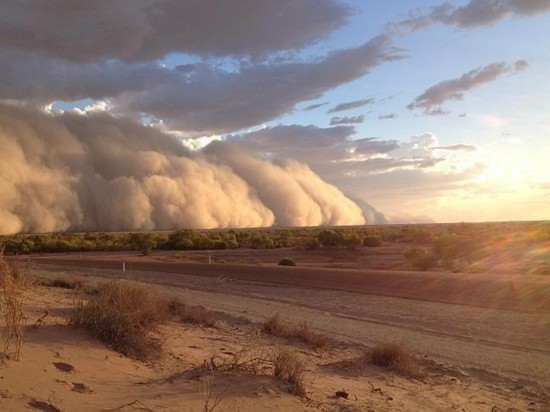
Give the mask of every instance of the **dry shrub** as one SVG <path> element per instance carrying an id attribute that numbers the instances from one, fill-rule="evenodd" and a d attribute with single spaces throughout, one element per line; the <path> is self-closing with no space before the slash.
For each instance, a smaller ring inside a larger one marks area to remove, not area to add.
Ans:
<path id="1" fill-rule="evenodd" d="M 297 327 L 291 330 L 291 338 L 301 341 L 314 347 L 319 349 L 327 347 L 327 337 L 321 334 L 316 333 L 310 328 L 308 323 L 304 322 Z"/>
<path id="2" fill-rule="evenodd" d="M 304 380 L 304 363 L 295 352 L 285 348 L 276 348 L 273 353 L 273 372 L 275 376 L 280 378 L 290 385 L 290 392 L 295 395 L 302 397 L 306 395 Z"/>
<path id="3" fill-rule="evenodd" d="M 257 375 L 273 375 L 278 377 L 289 385 L 289 392 L 295 395 L 302 397 L 306 395 L 304 380 L 304 363 L 295 352 L 283 347 L 279 347 L 269 350 L 261 348 L 246 348 L 230 354 L 227 356 L 213 356 L 205 360 L 202 365 L 198 365 L 183 372 L 177 372 L 166 379 L 171 382 L 175 379 L 186 375 L 190 379 L 195 379 L 220 373 L 234 373 L 236 372 Z"/>
<path id="4" fill-rule="evenodd" d="M 72 321 L 75 326 L 84 328 L 116 350 L 128 356 L 138 358 L 146 358 L 158 353 L 161 345 L 150 336 L 156 325 L 167 319 L 167 302 L 157 294 L 151 290 L 150 286 L 132 281 L 116 281 L 107 284 L 100 288 L 98 293 L 88 298 L 82 297 L 75 301 Z"/>
<path id="5" fill-rule="evenodd" d="M 381 343 L 372 348 L 367 352 L 366 357 L 369 362 L 375 365 L 391 369 L 405 376 L 412 377 L 420 377 L 421 375 L 420 367 L 412 355 L 401 345 L 397 343 Z"/>
<path id="6" fill-rule="evenodd" d="M 282 322 L 281 317 L 278 313 L 271 317 L 271 318 L 264 322 L 262 329 L 264 333 L 280 337 L 285 337 L 288 329 Z"/>
<path id="7" fill-rule="evenodd" d="M 23 310 L 24 291 L 29 284 L 25 275 L 17 269 L 4 260 L 3 253 L 0 249 L 0 284 L 2 296 L 0 304 L 5 324 L 2 336 L 4 345 L 3 349 L 2 358 L 4 360 L 11 357 L 15 360 L 19 360 L 22 342 L 24 317 Z"/>
<path id="8" fill-rule="evenodd" d="M 285 325 L 281 319 L 280 315 L 276 314 L 265 322 L 263 323 L 262 331 L 267 334 L 301 342 L 308 344 L 316 348 L 323 348 L 327 346 L 328 340 L 326 336 L 317 333 L 312 330 L 306 322 L 303 323 L 296 327 L 289 327 Z"/>
<path id="9" fill-rule="evenodd" d="M 60 277 L 55 279 L 47 280 L 43 280 L 41 285 L 52 287 L 68 289 L 75 290 L 83 290 L 85 285 L 83 281 L 79 280 L 69 280 L 65 278 Z"/>
<path id="10" fill-rule="evenodd" d="M 179 321 L 207 327 L 214 327 L 216 324 L 216 320 L 213 313 L 202 306 L 191 306 L 184 303 L 178 299 L 174 299 L 168 302 L 168 310 L 171 315 L 178 317 Z"/>

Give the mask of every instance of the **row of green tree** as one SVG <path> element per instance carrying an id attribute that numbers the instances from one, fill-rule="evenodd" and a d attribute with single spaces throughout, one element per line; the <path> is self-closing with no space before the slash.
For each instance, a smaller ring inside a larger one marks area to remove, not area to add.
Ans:
<path id="1" fill-rule="evenodd" d="M 386 242 L 411 244 L 416 246 L 407 252 L 407 257 L 418 267 L 430 267 L 436 262 L 462 258 L 475 252 L 476 245 L 484 244 L 515 236 L 522 241 L 537 242 L 550 240 L 550 229 L 548 224 L 510 223 L 505 225 L 497 223 L 482 223 L 476 224 L 458 223 L 460 224 L 373 226 L 324 228 L 282 228 L 207 230 L 181 230 L 169 232 L 99 233 L 60 233 L 4 236 L 0 236 L 0 247 L 8 254 L 101 251 L 127 251 L 134 250 L 146 254 L 154 250 L 202 250 L 248 248 L 300 248 L 304 249 L 377 247 Z"/>
<path id="2" fill-rule="evenodd" d="M 363 246 L 380 246 L 384 238 L 368 230 L 356 228 L 318 229 L 298 229 L 267 229 L 239 230 L 181 230 L 170 232 L 101 233 L 84 233 L 80 234 L 62 233 L 4 236 L 0 237 L 0 246 L 6 254 L 50 253 L 84 252 L 89 251 L 125 251 L 134 250 L 147 254 L 154 250 L 207 250 L 245 248 L 262 249 L 295 247 L 308 249 L 323 248 L 355 248 Z"/>

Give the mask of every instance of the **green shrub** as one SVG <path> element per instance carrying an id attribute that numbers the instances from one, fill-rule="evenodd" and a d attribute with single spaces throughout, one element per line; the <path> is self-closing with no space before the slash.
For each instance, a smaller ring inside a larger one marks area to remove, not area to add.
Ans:
<path id="1" fill-rule="evenodd" d="M 292 258 L 288 257 L 283 257 L 278 263 L 278 265 L 283 266 L 296 266 L 296 264 L 294 260 Z"/>
<path id="2" fill-rule="evenodd" d="M 317 238 L 320 244 L 324 247 L 331 248 L 339 246 L 343 244 L 344 240 L 343 236 L 339 233 L 332 230 L 323 230 L 318 234 Z"/>

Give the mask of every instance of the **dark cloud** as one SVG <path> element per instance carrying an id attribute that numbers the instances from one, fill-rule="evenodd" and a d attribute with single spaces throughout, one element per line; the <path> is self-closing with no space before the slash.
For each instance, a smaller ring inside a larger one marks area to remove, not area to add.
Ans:
<path id="1" fill-rule="evenodd" d="M 375 98 L 366 98 L 368 99 L 364 99 L 350 102 L 342 103 L 329 110 L 327 113 L 329 114 L 348 110 L 365 106 L 365 105 L 372 104 L 375 102 Z"/>
<path id="2" fill-rule="evenodd" d="M 472 0 L 464 6 L 455 7 L 448 2 L 432 8 L 426 13 L 412 12 L 408 19 L 388 25 L 390 31 L 396 31 L 409 30 L 416 31 L 438 23 L 453 25 L 460 28 L 466 28 L 493 24 L 509 16 L 519 16 L 517 17 L 529 16 L 549 11 L 550 9 L 550 0 Z"/>
<path id="3" fill-rule="evenodd" d="M 389 114 L 380 115 L 379 114 L 378 119 L 383 120 L 389 119 L 393 119 L 398 117 L 397 114 L 393 113 Z"/>
<path id="4" fill-rule="evenodd" d="M 356 124 L 363 123 L 364 121 L 364 115 L 361 115 L 357 116 L 335 117 L 331 118 L 330 124 L 331 126 L 335 125 L 350 124 Z"/>
<path id="5" fill-rule="evenodd" d="M 152 116 L 163 121 L 168 127 L 186 131 L 190 135 L 210 134 L 228 132 L 255 125 L 286 113 L 301 101 L 314 98 L 326 91 L 367 74 L 373 67 L 400 58 L 398 52 L 393 48 L 389 37 L 375 37 L 358 48 L 336 51 L 318 61 L 280 64 L 257 64 L 244 67 L 239 71 L 227 71 L 219 67 L 206 64 L 195 64 L 192 70 L 170 69 L 154 63 L 131 64 L 115 61 L 85 64 L 75 64 L 13 51 L 0 51 L 0 98 L 45 103 L 56 100 L 109 99 L 114 112 L 129 115 L 139 113 Z"/>
<path id="6" fill-rule="evenodd" d="M 88 62 L 106 59 L 117 59 L 129 61 L 141 61 L 158 59 L 175 52 L 217 56 L 258 57 L 277 51 L 301 48 L 316 41 L 341 26 L 346 21 L 350 11 L 335 0 L 318 1 L 314 0 L 225 0 L 127 0 L 110 1 L 96 0 L 74 0 L 70 2 L 52 0 L 38 3 L 25 1 L 1 2 L 0 7 L 0 47 L 10 48 L 78 62 Z"/>
<path id="7" fill-rule="evenodd" d="M 0 50 L 0 99 L 6 99 L 30 101 L 41 103 L 48 103 L 55 100 L 71 101 L 88 98 L 95 99 L 103 99 L 117 96 L 124 92 L 146 90 L 157 85 L 176 83 L 186 75 L 176 70 L 170 70 L 153 63 L 131 64 L 115 61 L 98 63 L 82 64 L 39 57 L 31 54 L 18 51 Z"/>
<path id="8" fill-rule="evenodd" d="M 234 143 L 238 143 L 256 152 L 267 152 L 276 153 L 289 150 L 290 151 L 305 149 L 322 148 L 331 149 L 348 141 L 349 137 L 355 134 L 355 129 L 351 126 L 341 126 L 326 128 L 321 128 L 311 125 L 307 126 L 295 125 L 282 125 L 271 128 L 268 128 L 241 135 L 228 136 L 228 140 Z"/>
<path id="9" fill-rule="evenodd" d="M 453 24 L 462 27 L 466 27 L 484 25 L 493 23 L 509 15 L 527 16 L 550 10 L 550 1 L 546 0 L 472 0 L 465 6 L 456 8 L 448 15 L 441 18 L 444 22 Z"/>
<path id="10" fill-rule="evenodd" d="M 460 78 L 443 81 L 429 88 L 406 107 L 411 110 L 419 108 L 423 110 L 426 115 L 439 115 L 451 113 L 440 106 L 447 101 L 453 101 L 462 100 L 465 92 L 481 85 L 495 80 L 500 76 L 506 73 L 512 73 L 522 70 L 527 66 L 527 62 L 520 60 L 511 65 L 502 62 L 494 63 L 478 69 L 473 70 L 464 74 Z"/>
<path id="11" fill-rule="evenodd" d="M 349 159 L 350 139 L 355 133 L 355 128 L 351 126 L 341 126 L 322 128 L 316 126 L 288 125 L 281 125 L 272 128 L 268 128 L 253 132 L 229 136 L 227 140 L 232 143 L 270 158 L 279 159 L 293 158 L 313 166 L 315 171 L 317 166 L 329 162 Z"/>
<path id="12" fill-rule="evenodd" d="M 326 91 L 365 75 L 373 68 L 384 63 L 402 58 L 399 53 L 392 45 L 390 36 L 378 36 L 356 48 L 333 52 L 323 59 L 312 62 L 289 63 L 276 65 L 261 64 L 243 68 L 237 72 L 229 72 L 210 66 L 205 66 L 193 72 L 190 76 L 180 77 L 177 82 L 169 82 L 138 91 L 125 93 L 112 100 L 115 107 L 131 112 L 146 113 L 163 120 L 169 127 L 182 130 L 195 135 L 227 132 L 253 126 L 288 112 L 299 102 L 317 97 Z"/>
<path id="13" fill-rule="evenodd" d="M 308 107 L 303 108 L 304 111 L 310 111 L 324 106 L 328 104 L 328 102 L 323 102 L 325 103 L 319 103 L 307 106 Z"/>

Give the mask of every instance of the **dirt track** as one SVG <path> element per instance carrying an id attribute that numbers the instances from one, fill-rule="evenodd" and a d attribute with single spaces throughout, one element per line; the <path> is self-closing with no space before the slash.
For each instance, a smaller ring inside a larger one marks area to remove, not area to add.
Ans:
<path id="1" fill-rule="evenodd" d="M 353 292 L 454 304 L 520 311 L 530 313 L 550 313 L 550 277 L 519 275 L 414 272 L 404 272 L 373 270 L 359 270 L 247 265 L 127 261 L 125 265 L 127 270 L 144 271 L 219 277 L 292 286 Z M 72 265 L 82 267 L 109 269 L 122 269 L 122 259 L 87 259 L 52 257 L 33 257 L 32 262 L 55 265 Z"/>
<path id="2" fill-rule="evenodd" d="M 162 291 L 182 298 L 190 304 L 199 304 L 234 317 L 260 322 L 278 312 L 294 324 L 306 321 L 316 329 L 339 340 L 361 345 L 387 341 L 401 341 L 416 353 L 444 363 L 457 365 L 469 374 L 475 374 L 495 382 L 501 379 L 513 379 L 513 385 L 550 387 L 550 321 L 548 300 L 550 279 L 543 277 L 447 274 L 431 273 L 345 270 L 186 263 L 126 262 L 126 272 L 122 272 L 122 261 L 85 259 L 47 258 L 35 259 L 27 264 L 44 273 L 41 269 L 113 278 L 128 277 L 156 284 Z"/>

